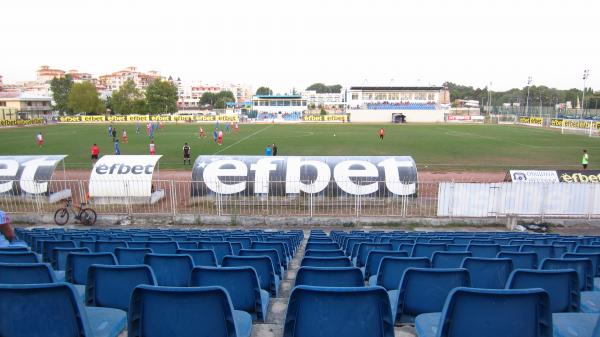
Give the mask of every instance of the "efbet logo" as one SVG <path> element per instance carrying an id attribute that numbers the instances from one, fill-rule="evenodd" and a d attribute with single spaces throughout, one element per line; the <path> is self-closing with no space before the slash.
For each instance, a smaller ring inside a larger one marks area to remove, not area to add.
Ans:
<path id="1" fill-rule="evenodd" d="M 121 175 L 131 174 L 138 175 L 143 175 L 141 174 L 149 175 L 153 174 L 154 165 L 150 164 L 144 165 L 129 165 L 121 163 L 116 163 L 109 166 L 104 164 L 97 166 L 95 169 L 96 174 L 103 175 L 109 174 L 110 175 L 114 174 Z"/>
<path id="2" fill-rule="evenodd" d="M 600 174 L 596 174 L 574 173 L 562 173 L 560 176 L 560 180 L 564 182 L 571 183 L 599 183 L 600 181 Z"/>

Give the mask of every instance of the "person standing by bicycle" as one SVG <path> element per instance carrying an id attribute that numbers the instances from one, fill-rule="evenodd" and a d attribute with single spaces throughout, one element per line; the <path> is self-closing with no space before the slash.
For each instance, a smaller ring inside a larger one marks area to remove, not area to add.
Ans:
<path id="1" fill-rule="evenodd" d="M 9 246 L 10 242 L 15 241 L 15 235 L 14 230 L 11 225 L 9 216 L 4 211 L 0 210 L 0 247 L 4 247 Z"/>

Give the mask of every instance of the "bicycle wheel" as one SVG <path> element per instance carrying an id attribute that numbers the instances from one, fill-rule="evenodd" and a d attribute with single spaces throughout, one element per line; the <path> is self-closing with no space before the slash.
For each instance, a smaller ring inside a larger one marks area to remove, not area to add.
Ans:
<path id="1" fill-rule="evenodd" d="M 62 226 L 66 224 L 68 222 L 70 215 L 67 208 L 60 208 L 55 212 L 54 217 L 54 221 L 57 225 Z"/>
<path id="2" fill-rule="evenodd" d="M 93 209 L 89 208 L 83 208 L 80 214 L 81 223 L 85 225 L 90 226 L 95 224 L 97 218 L 97 214 L 96 213 Z"/>

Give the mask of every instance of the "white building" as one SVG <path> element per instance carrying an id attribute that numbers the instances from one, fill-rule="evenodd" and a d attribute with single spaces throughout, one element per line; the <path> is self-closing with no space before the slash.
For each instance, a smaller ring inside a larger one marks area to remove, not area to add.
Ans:
<path id="1" fill-rule="evenodd" d="M 125 69 L 105 75 L 100 76 L 98 79 L 99 84 L 103 86 L 110 94 L 113 91 L 118 90 L 127 80 L 131 79 L 135 84 L 137 89 L 144 91 L 149 84 L 156 79 L 162 78 L 158 72 L 152 71 L 145 73 L 138 71 L 136 67 L 127 67 Z"/>
<path id="2" fill-rule="evenodd" d="M 344 105 L 344 93 L 318 93 L 314 90 L 307 90 L 300 93 L 302 98 L 306 100 L 309 106 L 313 104 L 316 108 L 323 107 L 340 107 Z"/>
<path id="3" fill-rule="evenodd" d="M 350 122 L 398 122 L 403 115 L 407 122 L 443 122 L 445 109 L 441 106 L 448 106 L 450 98 L 449 91 L 443 87 L 367 87 L 358 86 L 352 87 L 346 91 L 346 97 L 347 111 L 350 115 Z"/>
<path id="4" fill-rule="evenodd" d="M 307 100 L 300 95 L 255 95 L 252 99 L 252 111 L 256 112 L 256 119 L 263 121 L 277 120 L 280 121 L 300 121 L 307 108 Z"/>

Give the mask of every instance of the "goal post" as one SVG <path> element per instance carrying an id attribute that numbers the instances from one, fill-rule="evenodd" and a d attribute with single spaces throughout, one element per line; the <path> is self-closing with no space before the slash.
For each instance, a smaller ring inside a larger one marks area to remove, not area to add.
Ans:
<path id="1" fill-rule="evenodd" d="M 561 134 L 574 134 L 585 135 L 589 137 L 600 137 L 599 126 L 600 126 L 600 122 L 592 120 L 583 120 L 563 119 L 561 123 Z"/>

